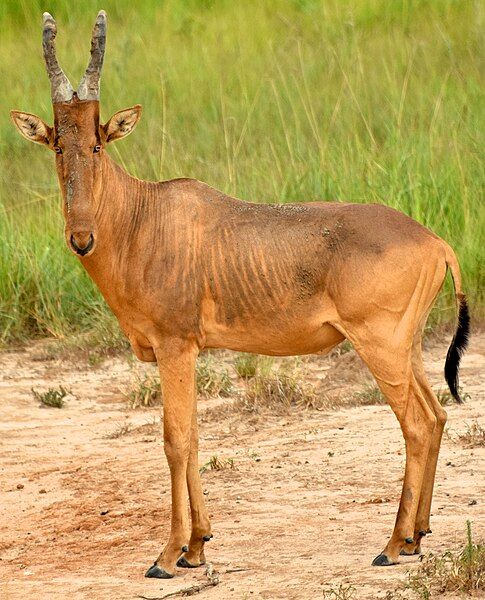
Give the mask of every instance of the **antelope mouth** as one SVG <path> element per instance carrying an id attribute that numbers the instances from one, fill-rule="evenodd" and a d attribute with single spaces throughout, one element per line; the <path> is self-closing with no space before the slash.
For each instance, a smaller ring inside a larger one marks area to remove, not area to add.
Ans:
<path id="1" fill-rule="evenodd" d="M 74 235 L 70 235 L 70 243 L 72 248 L 76 254 L 83 257 L 87 255 L 87 254 L 91 252 L 94 246 L 94 237 L 92 233 L 90 233 L 89 239 L 86 245 L 82 246 L 79 246 L 76 241 Z"/>

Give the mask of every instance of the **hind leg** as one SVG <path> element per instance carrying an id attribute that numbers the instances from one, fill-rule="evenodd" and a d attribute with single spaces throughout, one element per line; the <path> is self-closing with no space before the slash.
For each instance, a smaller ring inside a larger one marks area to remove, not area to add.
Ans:
<path id="1" fill-rule="evenodd" d="M 385 548 L 373 561 L 374 566 L 384 566 L 395 564 L 402 549 L 414 539 L 415 524 L 432 437 L 437 421 L 435 414 L 430 408 L 413 373 L 411 352 L 413 336 L 413 328 L 409 327 L 390 338 L 387 334 L 388 330 L 393 330 L 388 322 L 386 328 L 372 327 L 367 323 L 365 328 L 346 332 L 348 337 L 373 374 L 380 388 L 387 399 L 400 424 L 406 447 L 406 465 L 401 497 L 393 533 Z M 399 323 L 393 331 L 399 330 Z"/>
<path id="2" fill-rule="evenodd" d="M 430 448 L 419 502 L 412 545 L 407 543 L 402 554 L 419 554 L 422 539 L 427 533 L 431 533 L 429 521 L 436 469 L 443 431 L 446 423 L 447 417 L 446 411 L 442 408 L 427 379 L 423 366 L 421 343 L 421 331 L 415 338 L 413 346 L 412 359 L 412 365 L 414 376 L 426 401 L 436 417 L 436 426 L 432 434 Z"/>
<path id="3" fill-rule="evenodd" d="M 399 507 L 393 532 L 389 541 L 382 553 L 377 556 L 372 563 L 376 566 L 384 566 L 396 563 L 401 550 L 414 538 L 415 525 L 421 491 L 433 433 L 436 423 L 436 418 L 426 402 L 414 377 L 411 373 L 409 379 L 402 383 L 393 383 L 377 377 L 378 383 L 389 402 L 399 421 L 405 441 L 406 451 L 406 464 L 403 484 Z"/>
<path id="4" fill-rule="evenodd" d="M 197 412 L 196 401 L 192 417 L 191 442 L 187 471 L 187 484 L 189 495 L 192 525 L 191 535 L 188 547 L 184 548 L 185 553 L 178 559 L 177 566 L 187 568 L 196 567 L 205 564 L 204 544 L 212 538 L 211 529 L 208 512 L 206 507 L 200 478 L 198 462 L 198 433 Z"/>

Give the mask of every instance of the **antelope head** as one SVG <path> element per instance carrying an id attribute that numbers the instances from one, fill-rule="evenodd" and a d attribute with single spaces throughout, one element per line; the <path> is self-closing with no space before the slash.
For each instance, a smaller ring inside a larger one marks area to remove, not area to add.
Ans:
<path id="1" fill-rule="evenodd" d="M 57 30 L 55 21 L 49 13 L 43 14 L 43 51 L 47 72 L 50 80 L 54 119 L 54 125 L 50 126 L 33 114 L 11 110 L 11 117 L 18 130 L 26 139 L 44 145 L 55 153 L 57 171 L 63 198 L 63 210 L 66 224 L 65 231 L 66 242 L 72 251 L 82 257 L 92 254 L 96 248 L 97 234 L 95 219 L 95 197 L 101 188 L 105 147 L 109 143 L 126 136 L 133 130 L 141 115 L 141 105 L 116 112 L 105 124 L 100 124 L 99 111 L 100 79 L 105 49 L 107 20 L 105 11 L 99 11 L 92 33 L 90 62 L 75 92 L 60 65 L 56 56 L 55 41 Z"/>

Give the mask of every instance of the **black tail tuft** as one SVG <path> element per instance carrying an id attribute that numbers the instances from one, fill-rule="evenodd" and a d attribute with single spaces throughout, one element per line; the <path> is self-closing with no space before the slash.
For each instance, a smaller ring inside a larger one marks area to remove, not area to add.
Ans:
<path id="1" fill-rule="evenodd" d="M 458 377 L 460 359 L 467 347 L 470 333 L 470 318 L 468 306 L 464 294 L 459 294 L 458 299 L 459 305 L 458 326 L 447 354 L 444 372 L 446 380 L 452 395 L 458 403 L 464 403 L 459 394 L 459 375 Z"/>

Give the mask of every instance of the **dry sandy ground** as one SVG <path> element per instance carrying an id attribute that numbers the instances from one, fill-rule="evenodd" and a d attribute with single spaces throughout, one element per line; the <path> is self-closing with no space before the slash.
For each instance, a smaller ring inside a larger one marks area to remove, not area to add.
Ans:
<path id="1" fill-rule="evenodd" d="M 0 599 L 95 599 L 156 598 L 206 580 L 204 569 L 178 570 L 176 578 L 166 581 L 144 579 L 143 574 L 158 553 L 169 531 L 169 478 L 158 428 L 148 424 L 116 439 L 106 437 L 128 422 L 133 428 L 155 419 L 158 409 L 128 410 L 120 389 L 131 377 L 129 362 L 122 358 L 107 361 L 98 368 L 57 360 L 43 360 L 36 346 L 25 351 L 0 354 Z M 220 458 L 234 458 L 235 469 L 204 472 L 203 483 L 213 523 L 214 538 L 207 546 L 207 558 L 221 574 L 219 586 L 201 591 L 201 599 L 322 599 L 324 591 L 343 582 L 355 586 L 354 600 L 383 598 L 386 591 L 395 589 L 409 568 L 418 563 L 415 557 L 403 558 L 397 567 L 373 568 L 370 561 L 382 549 L 392 529 L 399 497 L 404 459 L 403 443 L 396 419 L 387 406 L 361 407 L 258 418 L 238 415 L 201 422 L 201 466 L 215 453 Z M 484 449 L 466 449 L 455 436 L 476 418 L 483 424 L 484 400 L 485 335 L 475 335 L 463 363 L 462 384 L 471 397 L 464 406 L 449 406 L 449 434 L 445 436 L 439 463 L 432 521 L 433 535 L 425 539 L 424 550 L 441 551 L 462 546 L 466 519 L 472 519 L 476 538 L 485 536 L 484 490 Z M 312 362 L 312 374 L 325 385 L 330 372 L 340 376 L 343 393 L 351 393 L 351 385 L 366 375 L 351 353 L 338 358 L 323 358 Z M 73 395 L 62 410 L 40 407 L 30 391 L 61 384 L 71 388 Z M 448 340 L 433 343 L 426 353 L 426 366 L 434 388 L 443 388 L 442 371 Z M 210 401 L 201 400 L 198 407 L 201 414 Z M 341 367 L 341 363 L 353 366 L 353 371 Z"/>

